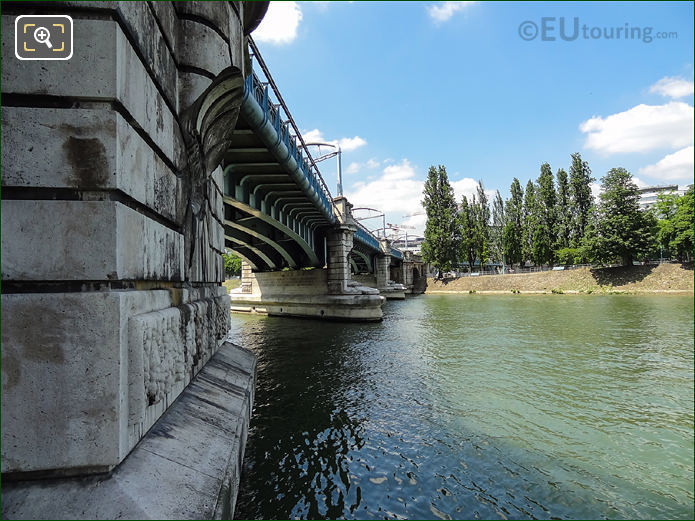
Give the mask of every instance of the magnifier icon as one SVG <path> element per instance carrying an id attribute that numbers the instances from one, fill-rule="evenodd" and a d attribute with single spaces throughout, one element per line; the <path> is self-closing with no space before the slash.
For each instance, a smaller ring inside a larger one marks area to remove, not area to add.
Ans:
<path id="1" fill-rule="evenodd" d="M 40 26 L 34 32 L 34 37 L 37 42 L 40 43 L 46 44 L 49 49 L 53 47 L 49 40 L 50 36 L 50 32 L 44 27 Z"/>

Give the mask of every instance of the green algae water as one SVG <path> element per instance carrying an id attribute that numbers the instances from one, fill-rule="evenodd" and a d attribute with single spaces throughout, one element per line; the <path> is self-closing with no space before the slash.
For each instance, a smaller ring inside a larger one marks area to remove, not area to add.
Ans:
<path id="1" fill-rule="evenodd" d="M 693 296 L 429 295 L 385 304 L 382 324 L 324 323 L 310 320 L 232 315 L 232 339 L 258 354 L 257 390 L 236 511 L 237 518 L 473 519 L 478 518 L 693 518 Z"/>

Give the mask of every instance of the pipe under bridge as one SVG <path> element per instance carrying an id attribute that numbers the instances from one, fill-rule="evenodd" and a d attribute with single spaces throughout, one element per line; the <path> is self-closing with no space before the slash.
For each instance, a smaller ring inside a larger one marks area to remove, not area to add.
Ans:
<path id="1" fill-rule="evenodd" d="M 268 296 L 282 291 L 283 295 L 295 295 L 295 301 L 318 292 L 332 302 L 341 296 L 361 296 L 367 307 L 379 307 L 378 312 L 345 316 L 329 306 L 318 305 L 310 314 L 335 318 L 377 319 L 381 317 L 380 304 L 384 300 L 379 295 L 401 299 L 408 290 L 408 266 L 422 262 L 392 247 L 386 239 L 377 237 L 352 217 L 350 203 L 343 197 L 333 198 L 255 44 L 250 40 L 252 56 L 263 79 L 252 69 L 243 80 L 243 93 L 235 108 L 239 112 L 234 128 L 224 130 L 222 161 L 224 176 L 224 245 L 243 259 L 242 286 L 232 297 L 234 310 L 236 296 L 242 302 L 254 302 L 251 306 L 240 305 L 238 310 L 307 315 L 287 303 L 275 310 L 266 305 L 272 300 Z M 222 117 L 224 100 L 230 98 L 229 82 L 217 81 L 202 95 L 198 124 L 203 143 L 206 139 L 205 126 L 214 126 Z M 352 280 L 351 273 L 361 273 L 362 284 Z"/>

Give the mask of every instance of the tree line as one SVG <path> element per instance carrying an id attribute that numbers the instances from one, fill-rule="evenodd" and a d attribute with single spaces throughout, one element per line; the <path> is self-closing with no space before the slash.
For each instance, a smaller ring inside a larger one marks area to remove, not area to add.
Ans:
<path id="1" fill-rule="evenodd" d="M 611 168 L 602 179 L 599 200 L 595 203 L 590 186 L 595 179 L 588 164 L 578 152 L 571 156 L 569 173 L 560 167 L 554 175 L 549 163 L 542 163 L 538 179 L 528 181 L 524 189 L 516 176 L 511 182 L 509 199 L 503 200 L 498 190 L 490 203 L 481 180 L 471 198 L 464 196 L 458 204 L 444 166 L 430 167 L 423 192 L 423 204 L 427 217 L 422 253 L 423 259 L 443 272 L 466 265 L 472 270 L 475 265 L 483 266 L 486 262 L 496 262 L 511 266 L 529 263 L 538 266 L 560 264 L 564 265 L 585 263 L 602 264 L 617 262 L 630 266 L 635 260 L 657 257 L 665 252 L 667 256 L 675 256 L 682 260 L 691 260 L 693 250 L 693 187 L 683 196 L 661 194 L 654 208 L 646 211 L 639 208 L 640 193 L 629 172 L 623 168 Z"/>

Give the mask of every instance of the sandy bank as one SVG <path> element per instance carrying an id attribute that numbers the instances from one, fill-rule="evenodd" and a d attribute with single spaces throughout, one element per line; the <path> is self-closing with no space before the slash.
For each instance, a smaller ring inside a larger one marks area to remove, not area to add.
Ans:
<path id="1" fill-rule="evenodd" d="M 458 279 L 447 279 L 440 281 L 429 279 L 426 293 L 479 293 L 484 294 L 515 293 L 534 294 L 553 293 L 574 294 L 637 293 L 670 294 L 693 294 L 693 265 L 663 264 L 656 266 L 638 266 L 594 269 L 584 268 L 573 270 L 471 277 L 462 277 Z"/>

